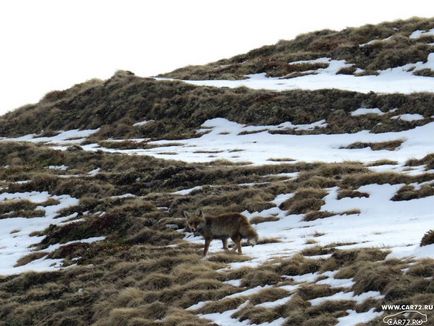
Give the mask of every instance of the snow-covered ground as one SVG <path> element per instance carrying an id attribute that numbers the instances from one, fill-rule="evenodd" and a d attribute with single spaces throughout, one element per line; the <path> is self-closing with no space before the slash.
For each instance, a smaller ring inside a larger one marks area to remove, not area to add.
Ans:
<path id="1" fill-rule="evenodd" d="M 422 120 L 425 118 L 421 115 L 419 114 L 404 114 L 396 116 L 395 116 L 390 119 L 399 119 L 405 121 L 417 121 Z"/>
<path id="2" fill-rule="evenodd" d="M 351 113 L 351 116 L 359 116 L 372 114 L 375 115 L 384 115 L 384 111 L 383 113 L 379 108 L 359 108 Z"/>
<path id="3" fill-rule="evenodd" d="M 308 75 L 291 78 L 266 77 L 265 73 L 254 74 L 245 76 L 248 78 L 241 80 L 186 80 L 185 82 L 195 85 L 236 88 L 242 86 L 248 87 L 254 89 L 264 89 L 280 91 L 296 89 L 316 90 L 321 89 L 337 89 L 367 93 L 372 91 L 379 93 L 402 93 L 407 94 L 417 92 L 434 92 L 434 77 L 416 76 L 411 72 L 423 69 L 433 69 L 434 65 L 434 52 L 428 55 L 426 62 L 418 62 L 378 71 L 378 75 L 360 76 L 336 74 L 342 68 L 351 66 L 353 65 L 342 60 L 333 60 L 330 58 L 321 58 L 290 63 L 288 64 L 305 63 L 329 63 L 328 67 L 310 71 Z"/>
<path id="4" fill-rule="evenodd" d="M 419 248 L 419 242 L 425 231 L 431 227 L 434 216 L 432 209 L 434 202 L 434 196 L 406 201 L 390 201 L 401 185 L 379 184 L 372 184 L 360 187 L 359 191 L 368 193 L 370 197 L 337 199 L 338 188 L 330 188 L 321 210 L 334 212 L 338 215 L 308 222 L 302 221 L 302 215 L 290 215 L 278 208 L 279 204 L 292 197 L 292 194 L 280 194 L 271 202 L 277 206 L 258 212 L 242 212 L 249 219 L 256 216 L 276 216 L 280 220 L 256 224 L 255 226 L 261 238 L 275 237 L 281 242 L 258 245 L 254 247 L 244 247 L 243 250 L 252 260 L 236 263 L 232 263 L 228 269 L 234 269 L 247 266 L 256 267 L 275 257 L 289 257 L 307 248 L 318 245 L 324 246 L 332 244 L 342 249 L 373 247 L 390 250 L 388 258 L 399 257 L 434 258 L 434 244 Z M 304 283 L 327 285 L 341 290 L 333 295 L 319 297 L 309 300 L 312 307 L 332 301 L 347 300 L 360 304 L 368 300 L 380 300 L 385 297 L 379 291 L 370 291 L 357 294 L 350 290 L 354 283 L 353 279 L 335 279 L 336 270 L 284 277 L 294 284 L 274 286 L 288 291 L 289 295 L 277 300 L 258 304 L 257 307 L 272 309 L 287 304 L 298 287 Z M 252 325 L 248 320 L 241 321 L 232 316 L 250 303 L 248 299 L 237 308 L 219 313 L 199 314 L 199 316 L 212 321 L 219 325 Z M 361 312 L 347 309 L 347 315 L 338 318 L 338 325 L 349 326 L 368 322 L 382 315 L 373 308 L 367 311 Z M 223 298 L 246 297 L 273 286 L 265 285 L 246 289 Z M 212 241 L 210 248 L 210 254 L 222 251 L 220 241 Z M 261 325 L 283 325 L 285 321 L 282 317 Z M 209 302 L 199 302 L 188 309 L 193 312 L 205 306 Z M 187 234 L 186 239 L 195 243 L 203 243 L 202 237 L 193 237 Z M 339 213 L 357 208 L 361 213 L 349 215 L 339 215 Z M 240 287 L 240 279 L 225 282 L 236 287 Z M 315 240 L 313 244 L 306 240 Z"/>
<path id="5" fill-rule="evenodd" d="M 413 32 L 412 33 L 409 37 L 411 39 L 418 39 L 422 37 L 430 36 L 434 36 L 434 29 L 431 29 L 427 31 L 421 30 L 417 30 Z"/>
<path id="6" fill-rule="evenodd" d="M 308 75 L 286 79 L 282 79 L 275 77 L 267 77 L 263 74 L 249 75 L 247 79 L 241 80 L 190 80 L 184 81 L 190 84 L 204 86 L 226 87 L 235 88 L 243 86 L 254 89 L 261 89 L 281 91 L 297 89 L 313 90 L 326 89 L 338 89 L 366 93 L 373 91 L 380 93 L 402 93 L 406 94 L 418 92 L 434 92 L 434 78 L 430 77 L 416 76 L 401 69 L 394 68 L 383 72 L 376 76 L 368 75 L 370 76 L 336 75 L 322 74 Z"/>
<path id="7" fill-rule="evenodd" d="M 223 159 L 235 162 L 250 162 L 257 165 L 279 163 L 275 160 L 291 159 L 295 161 L 314 162 L 336 162 L 351 161 L 370 162 L 391 158 L 399 163 L 403 163 L 412 158 L 421 158 L 430 153 L 434 152 L 434 143 L 429 135 L 434 135 L 434 122 L 405 131 L 374 134 L 366 131 L 349 134 L 324 134 L 304 135 L 272 134 L 267 131 L 276 130 L 294 129 L 294 125 L 290 122 L 277 125 L 251 126 L 239 124 L 223 118 L 215 118 L 205 122 L 199 132 L 208 132 L 200 137 L 176 141 L 170 140 L 163 140 L 155 141 L 148 143 L 159 147 L 147 149 L 114 149 L 101 147 L 95 144 L 84 145 L 83 149 L 91 151 L 102 150 L 108 152 L 136 155 L 150 155 L 158 158 L 179 160 L 189 162 L 209 162 L 219 159 Z M 404 140 L 400 147 L 393 151 L 382 150 L 374 151 L 369 148 L 355 149 L 347 149 L 343 148 L 355 142 L 364 142 L 375 143 L 394 140 Z M 323 122 L 310 124 L 319 128 L 323 127 Z M 308 129 L 307 124 L 302 127 Z"/>
<path id="8" fill-rule="evenodd" d="M 303 221 L 303 215 L 290 215 L 277 207 L 282 202 L 290 198 L 293 194 L 281 194 L 272 202 L 277 206 L 259 212 L 242 212 L 249 219 L 258 216 L 266 217 L 275 216 L 280 220 L 261 223 L 254 226 L 262 238 L 276 238 L 281 242 L 258 245 L 254 247 L 244 247 L 243 252 L 252 259 L 248 261 L 230 264 L 233 269 L 244 266 L 258 266 L 262 263 L 274 257 L 291 256 L 307 248 L 317 245 L 323 246 L 335 244 L 342 249 L 348 249 L 374 247 L 391 251 L 390 257 L 434 257 L 434 245 L 419 247 L 419 243 L 424 233 L 432 227 L 434 196 L 404 201 L 392 201 L 391 199 L 402 185 L 379 184 L 373 184 L 360 187 L 359 191 L 368 193 L 370 197 L 337 199 L 338 188 L 330 188 L 321 210 L 335 213 L 336 215 L 326 218 L 309 221 Z M 221 243 L 217 241 L 212 241 L 209 252 L 221 252 Z M 186 239 L 195 243 L 203 243 L 202 238 L 188 235 Z M 340 214 L 352 210 L 360 210 L 360 213 L 347 215 Z M 315 240 L 315 244 L 306 243 L 306 240 Z M 316 278 L 313 274 L 312 280 Z"/>
<path id="9" fill-rule="evenodd" d="M 153 148 L 122 149 L 108 148 L 93 144 L 82 145 L 83 150 L 94 151 L 101 150 L 107 152 L 134 155 L 147 155 L 165 159 L 173 159 L 188 162 L 209 162 L 221 159 L 236 162 L 244 162 L 257 165 L 278 163 L 280 161 L 327 162 L 358 161 L 367 163 L 379 160 L 392 159 L 401 164 L 412 158 L 420 159 L 429 153 L 434 152 L 434 143 L 429 136 L 434 134 L 434 121 L 415 128 L 399 132 L 371 133 L 367 130 L 355 133 L 298 135 L 288 134 L 273 134 L 268 131 L 297 131 L 320 130 L 328 125 L 323 119 L 309 124 L 296 125 L 289 121 L 276 125 L 244 125 L 222 118 L 215 118 L 206 121 L 198 132 L 204 134 L 200 137 L 180 140 L 161 140 L 148 142 Z M 52 137 L 42 137 L 36 138 L 32 135 L 28 135 L 17 138 L 2 138 L 3 141 L 19 141 L 42 142 L 50 145 L 56 149 L 65 150 L 69 144 L 83 141 L 96 130 L 87 130 L 78 132 L 71 130 Z M 396 140 L 403 141 L 402 145 L 393 151 L 383 150 L 372 151 L 370 147 L 359 149 L 350 149 L 344 148 L 355 142 L 374 143 Z M 359 108 L 351 113 L 355 116 L 369 114 L 383 114 L 378 108 Z M 409 121 L 422 120 L 423 116 L 416 114 L 402 114 L 393 118 Z M 48 169 L 67 170 L 67 166 L 49 166 Z M 96 169 L 88 173 L 91 177 L 100 170 Z"/>
<path id="10" fill-rule="evenodd" d="M 93 144 L 82 145 L 84 150 L 137 155 L 150 155 L 158 158 L 191 162 L 209 162 L 221 159 L 258 165 L 285 162 L 335 162 L 356 161 L 364 163 L 374 172 L 390 171 L 410 175 L 433 173 L 424 166 L 407 167 L 404 163 L 411 158 L 419 159 L 434 151 L 434 121 L 409 130 L 374 134 L 367 130 L 349 134 L 273 134 L 268 131 L 320 131 L 328 125 L 324 119 L 309 124 L 297 125 L 289 121 L 276 125 L 244 125 L 222 118 L 214 118 L 206 121 L 198 131 L 203 136 L 187 139 L 150 141 L 144 138 L 128 140 L 159 146 L 146 149 L 112 149 Z M 434 196 L 402 201 L 390 200 L 403 185 L 370 184 L 358 188 L 362 192 L 368 193 L 370 197 L 337 199 L 339 188 L 328 188 L 321 211 L 334 213 L 330 217 L 305 222 L 302 215 L 289 214 L 277 206 L 292 197 L 292 193 L 279 194 L 272 202 L 275 206 L 258 212 L 242 212 L 247 218 L 275 216 L 277 220 L 255 224 L 260 238 L 278 241 L 242 248 L 249 260 L 229 264 L 227 268 L 256 267 L 274 258 L 290 257 L 312 247 L 332 245 L 341 249 L 374 248 L 391 250 L 387 258 L 434 258 L 434 244 L 419 248 L 419 243 L 424 233 L 431 228 L 434 217 Z M 425 62 L 419 62 L 382 71 L 376 76 L 337 75 L 339 69 L 353 66 L 345 61 L 326 58 L 288 63 L 288 64 L 323 63 L 329 66 L 311 71 L 309 75 L 286 79 L 266 77 L 262 74 L 252 75 L 243 80 L 186 81 L 191 84 L 234 87 L 242 86 L 275 90 L 335 88 L 362 92 L 405 93 L 434 90 L 434 78 L 413 75 L 412 70 L 434 69 L 434 54 L 430 54 Z M 0 194 L 0 200 L 26 199 L 39 204 L 50 198 L 58 200 L 59 204 L 43 207 L 46 214 L 42 217 L 26 218 L 18 216 L 0 220 L 0 276 L 30 271 L 46 271 L 60 268 L 62 260 L 43 257 L 21 267 L 13 267 L 19 259 L 33 252 L 31 246 L 42 241 L 43 236 L 29 236 L 33 232 L 43 230 L 51 224 L 71 223 L 71 216 L 55 218 L 61 209 L 78 204 L 78 200 L 69 196 L 54 196 L 44 192 Z M 335 294 L 310 300 L 312 306 L 335 300 L 350 300 L 361 303 L 369 299 L 382 299 L 382 293 L 371 291 L 357 295 L 350 289 L 354 284 L 353 279 L 335 279 L 333 271 L 322 273 L 313 273 L 285 277 L 293 283 L 277 286 L 288 291 L 288 295 L 280 299 L 261 303 L 257 307 L 274 308 L 288 303 L 296 289 L 303 283 L 321 284 L 340 289 Z M 24 141 L 45 143 L 56 149 L 64 149 L 71 144 L 80 144 L 99 129 L 62 131 L 54 137 L 23 136 L 16 138 L 0 138 L 0 141 Z M 245 302 L 236 309 L 223 312 L 199 315 L 220 325 L 252 325 L 249 320 L 241 321 L 231 316 L 249 303 L 248 297 L 272 286 L 267 285 L 244 289 L 225 298 L 245 298 Z M 348 315 L 338 318 L 338 325 L 352 325 L 369 321 L 381 315 L 373 309 L 363 312 L 347 311 Z M 355 142 L 374 143 L 399 140 L 403 142 L 395 151 L 381 150 L 374 152 L 371 148 L 353 149 L 344 148 Z M 351 116 L 382 115 L 395 111 L 383 112 L 380 108 L 362 107 L 351 112 Z M 391 118 L 409 122 L 426 120 L 423 115 L 412 113 L 402 113 Z M 200 185 L 170 193 L 175 196 L 188 196 L 205 188 Z M 211 254 L 222 251 L 220 241 L 213 241 L 209 250 Z M 184 239 L 197 244 L 203 244 L 203 238 L 187 234 Z M 433 34 L 432 30 L 415 32 L 409 37 L 413 39 Z M 396 164 L 368 166 L 377 160 L 394 160 Z M 275 174 L 276 177 L 298 178 L 298 172 Z M 187 309 L 193 312 L 204 307 L 208 302 L 199 302 Z M 285 323 L 284 317 L 260 326 L 276 326 Z M 104 240 L 104 237 L 94 237 L 77 241 L 89 243 Z M 55 244 L 40 252 L 47 254 L 59 248 L 61 244 Z M 69 168 L 64 165 L 46 167 L 52 170 L 64 171 Z M 102 170 L 96 167 L 86 175 L 94 178 Z M 240 287 L 240 279 L 226 281 L 229 286 Z M 132 125 L 139 128 L 153 121 L 141 120 Z M 135 195 L 125 194 L 113 198 L 127 198 Z M 245 183 L 238 186 L 254 186 L 256 183 Z M 310 258 L 328 258 L 329 254 Z M 414 185 L 417 190 L 423 183 Z"/>
<path id="11" fill-rule="evenodd" d="M 74 130 L 60 131 L 56 136 L 44 136 L 42 137 L 35 134 L 31 134 L 19 137 L 14 138 L 0 137 L 0 141 L 22 141 L 38 143 L 46 143 L 51 144 L 66 145 L 79 144 L 85 140 L 85 139 L 98 131 L 100 129 L 90 129 L 84 130 L 72 129 Z"/>
<path id="12" fill-rule="evenodd" d="M 320 297 L 310 300 L 310 304 L 313 306 L 319 305 L 327 302 L 340 300 L 353 301 L 357 304 L 361 304 L 369 299 L 374 300 L 378 300 L 384 297 L 379 291 L 369 291 L 357 295 L 350 289 L 354 282 L 350 279 L 334 279 L 335 271 L 328 271 L 323 273 L 311 273 L 303 275 L 287 277 L 296 284 L 284 285 L 272 285 L 258 286 L 241 291 L 227 296 L 220 300 L 224 300 L 234 298 L 243 298 L 247 300 L 237 308 L 218 313 L 199 314 L 200 317 L 208 319 L 219 325 L 256 325 L 247 320 L 241 321 L 234 317 L 233 314 L 241 310 L 250 303 L 248 296 L 253 295 L 260 295 L 262 290 L 274 288 L 288 291 L 288 295 L 273 301 L 268 301 L 257 304 L 256 307 L 272 309 L 289 304 L 296 290 L 304 283 L 326 284 L 333 288 L 338 288 L 343 291 L 338 292 L 333 295 Z M 338 318 L 338 325 L 343 325 L 352 326 L 358 323 L 367 322 L 381 315 L 381 312 L 375 312 L 373 308 L 364 312 L 357 312 L 353 310 L 347 310 L 348 315 Z M 187 308 L 187 310 L 194 312 L 203 308 L 212 301 L 201 301 Z M 277 318 L 271 322 L 258 324 L 262 326 L 269 325 L 284 325 L 285 318 Z M 239 287 L 238 280 L 231 280 L 224 283 Z M 317 281 L 320 277 L 325 279 Z"/>
<path id="13" fill-rule="evenodd" d="M 0 219 L 0 275 L 5 275 L 16 274 L 28 271 L 46 271 L 58 269 L 61 265 L 63 259 L 49 259 L 45 257 L 40 258 L 22 266 L 14 267 L 19 259 L 34 252 L 31 247 L 43 240 L 44 236 L 35 236 L 31 233 L 38 231 L 43 231 L 51 224 L 55 225 L 65 223 L 75 216 L 70 216 L 55 218 L 61 210 L 65 208 L 77 205 L 79 200 L 68 195 L 60 195 L 62 196 L 51 195 L 47 192 L 34 192 L 10 193 L 0 193 L 0 203 L 15 200 L 26 200 L 37 204 L 45 202 L 49 199 L 53 199 L 59 202 L 48 206 L 37 206 L 36 209 L 43 209 L 45 212 L 44 216 L 27 218 L 18 216 Z M 48 254 L 58 248 L 61 245 L 54 245 L 40 252 Z M 92 242 L 102 240 L 102 238 L 81 239 L 80 242 Z"/>

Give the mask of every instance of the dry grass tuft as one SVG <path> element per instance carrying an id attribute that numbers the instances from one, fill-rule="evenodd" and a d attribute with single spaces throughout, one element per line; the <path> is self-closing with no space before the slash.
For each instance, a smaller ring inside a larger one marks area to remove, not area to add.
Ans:
<path id="1" fill-rule="evenodd" d="M 398 201 L 409 200 L 427 197 L 432 196 L 434 195 L 434 184 L 426 184 L 428 185 L 423 185 L 418 189 L 417 189 L 412 185 L 405 185 L 399 189 L 395 195 L 393 196 L 391 200 Z"/>
<path id="2" fill-rule="evenodd" d="M 331 287 L 327 285 L 307 284 L 302 284 L 297 290 L 297 294 L 302 298 L 305 300 L 310 300 L 315 298 L 329 296 L 339 292 L 339 290 L 337 289 L 331 288 Z"/>
<path id="3" fill-rule="evenodd" d="M 17 267 L 25 265 L 33 261 L 41 258 L 47 256 L 47 253 L 41 252 L 33 252 L 17 260 L 16 265 L 15 263 L 14 267 Z"/>
<path id="4" fill-rule="evenodd" d="M 231 251 L 228 252 L 220 253 L 212 255 L 208 257 L 208 261 L 222 263 L 224 263 L 241 262 L 250 260 L 250 258 L 249 257 L 243 256 Z"/>
<path id="5" fill-rule="evenodd" d="M 279 217 L 275 216 L 269 216 L 265 217 L 261 216 L 254 216 L 249 220 L 251 224 L 258 224 L 266 222 L 271 222 L 280 220 L 279 219 Z"/>
<path id="6" fill-rule="evenodd" d="M 282 259 L 277 263 L 280 263 L 273 268 L 281 275 L 287 275 L 291 276 L 317 272 L 320 269 L 321 265 L 320 261 L 316 260 L 309 259 L 305 257 L 301 254 L 297 254 L 290 259 Z"/>
<path id="7" fill-rule="evenodd" d="M 386 150 L 393 151 L 400 147 L 404 141 L 402 140 L 395 140 L 391 141 L 381 142 L 376 143 L 372 143 L 356 142 L 341 148 L 348 149 L 358 149 L 369 148 L 374 151 L 382 150 Z"/>
<path id="8" fill-rule="evenodd" d="M 313 220 L 325 218 L 337 215 L 336 213 L 327 211 L 312 211 L 305 214 L 303 219 L 306 221 L 313 221 Z"/>
<path id="9" fill-rule="evenodd" d="M 256 307 L 250 303 L 249 303 L 244 307 L 235 313 L 231 316 L 241 320 L 239 321 L 249 320 L 255 324 L 260 324 L 270 322 L 280 317 L 277 312 L 271 309 L 260 307 Z"/>
<path id="10" fill-rule="evenodd" d="M 203 307 L 197 310 L 198 313 L 202 314 L 217 313 L 221 313 L 225 311 L 232 310 L 236 308 L 242 304 L 243 302 L 247 300 L 245 297 L 236 297 L 232 298 L 224 298 L 221 300 L 216 301 L 208 303 Z"/>
<path id="11" fill-rule="evenodd" d="M 285 290 L 280 288 L 267 288 L 253 295 L 252 295 L 248 298 L 249 302 L 253 304 L 253 305 L 262 304 L 260 303 L 275 301 L 282 298 L 288 297 L 289 295 L 288 291 Z"/>
<path id="12" fill-rule="evenodd" d="M 274 284 L 276 284 L 282 280 L 281 274 L 279 274 L 271 270 L 254 270 L 242 276 L 241 281 L 241 286 L 246 287 L 253 287 Z"/>
<path id="13" fill-rule="evenodd" d="M 420 247 L 429 245 L 434 244 L 434 230 L 430 230 L 426 232 L 422 238 L 420 243 Z"/>
<path id="14" fill-rule="evenodd" d="M 291 214 L 304 214 L 310 211 L 318 211 L 325 202 L 322 198 L 327 195 L 326 191 L 322 189 L 310 188 L 303 188 L 297 190 L 293 197 L 282 203 L 279 207 L 282 209 L 286 210 Z"/>
<path id="15" fill-rule="evenodd" d="M 340 189 L 338 193 L 337 199 L 350 198 L 369 198 L 369 194 L 365 192 L 361 192 L 356 190 L 350 189 Z"/>

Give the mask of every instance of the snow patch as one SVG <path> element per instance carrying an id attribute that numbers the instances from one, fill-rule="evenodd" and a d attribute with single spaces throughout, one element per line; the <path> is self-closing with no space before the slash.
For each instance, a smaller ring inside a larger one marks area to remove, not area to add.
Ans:
<path id="1" fill-rule="evenodd" d="M 241 285 L 241 279 L 233 279 L 235 280 L 230 280 L 223 282 L 226 284 L 228 284 L 236 287 L 240 287 Z"/>
<path id="2" fill-rule="evenodd" d="M 384 115 L 384 111 L 383 113 L 379 108 L 360 108 L 356 110 L 352 112 L 351 111 L 351 116 L 355 116 L 370 115 Z"/>
<path id="3" fill-rule="evenodd" d="M 88 176 L 94 177 L 100 173 L 101 169 L 102 168 L 97 168 L 88 172 Z"/>
<path id="4" fill-rule="evenodd" d="M 47 167 L 49 168 L 47 169 L 56 170 L 64 171 L 68 169 L 68 166 L 64 165 L 51 165 Z"/>
<path id="5" fill-rule="evenodd" d="M 378 93 L 399 93 L 408 94 L 418 92 L 434 92 L 434 77 L 417 76 L 400 68 L 394 70 L 382 71 L 377 75 L 356 76 L 352 75 L 335 74 L 322 74 L 308 75 L 285 79 L 275 77 L 259 78 L 249 78 L 241 80 L 185 80 L 184 82 L 195 85 L 202 86 L 224 87 L 235 88 L 244 86 L 253 89 L 262 89 L 278 91 L 301 89 L 309 90 L 332 89 L 338 89 L 363 93 L 375 92 Z"/>
<path id="6" fill-rule="evenodd" d="M 272 309 L 285 304 L 289 302 L 291 300 L 292 296 L 291 294 L 291 296 L 282 298 L 274 301 L 272 301 L 264 302 L 255 306 L 260 307 L 271 309 Z"/>
<path id="7" fill-rule="evenodd" d="M 350 292 L 339 292 L 334 294 L 330 296 L 316 298 L 308 301 L 313 305 L 311 306 L 316 306 L 328 301 L 334 301 L 347 300 L 356 301 L 358 305 L 369 299 L 381 299 L 384 297 L 380 292 L 376 291 L 370 291 L 362 293 L 358 295 L 357 295 L 352 291 Z"/>
<path id="8" fill-rule="evenodd" d="M 204 187 L 201 186 L 196 186 L 191 188 L 185 189 L 184 189 L 174 192 L 172 192 L 172 194 L 177 195 L 188 195 L 192 193 L 193 191 L 200 190 Z"/>
<path id="9" fill-rule="evenodd" d="M 155 120 L 142 120 L 144 121 L 137 122 L 133 124 L 134 127 L 138 127 L 143 126 L 150 123 L 154 121 Z"/>
<path id="10" fill-rule="evenodd" d="M 352 326 L 357 325 L 361 323 L 366 323 L 382 315 L 382 312 L 374 312 L 375 308 L 373 308 L 368 311 L 359 313 L 353 310 L 347 310 L 348 315 L 343 317 L 338 318 L 339 323 L 335 326 Z"/>
<path id="11" fill-rule="evenodd" d="M 434 28 L 427 31 L 425 30 L 417 30 L 411 33 L 412 34 L 408 37 L 411 39 L 418 39 L 422 37 L 429 36 L 434 36 Z"/>
<path id="12" fill-rule="evenodd" d="M 41 137 L 36 134 L 31 134 L 19 137 L 14 138 L 0 137 L 0 141 L 21 141 L 37 143 L 42 143 L 62 145 L 66 145 L 79 144 L 83 142 L 86 138 L 99 131 L 99 127 L 98 129 L 94 129 L 82 130 L 77 129 L 65 131 L 60 131 L 57 135 L 50 137 Z"/>
<path id="13" fill-rule="evenodd" d="M 320 68 L 315 70 L 307 71 L 309 72 L 313 72 L 317 74 L 319 74 L 336 75 L 339 70 L 343 68 L 347 68 L 353 66 L 353 64 L 349 64 L 344 60 L 335 60 L 330 58 L 324 57 L 320 58 L 319 58 L 312 60 L 304 60 L 292 62 L 289 63 L 289 65 L 302 64 L 327 64 L 329 65 L 325 68 Z"/>
<path id="14" fill-rule="evenodd" d="M 404 114 L 396 116 L 395 116 L 390 119 L 397 119 L 405 121 L 409 121 L 409 122 L 413 121 L 417 121 L 425 119 L 423 118 L 425 117 L 420 114 Z"/>
<path id="15" fill-rule="evenodd" d="M 158 148 L 140 149 L 114 149 L 99 147 L 95 144 L 83 145 L 83 149 L 91 151 L 101 150 L 113 153 L 121 153 L 135 155 L 150 155 L 158 158 L 169 159 L 175 159 L 187 162 L 210 162 L 220 159 L 235 162 L 250 162 L 257 165 L 268 164 L 278 164 L 278 159 L 292 159 L 307 162 L 331 162 L 358 161 L 366 163 L 379 160 L 390 159 L 390 152 L 385 150 L 373 151 L 369 148 L 357 149 L 349 149 L 343 148 L 355 142 L 368 142 L 373 143 L 389 141 L 399 139 L 405 139 L 404 143 L 393 152 L 393 159 L 402 164 L 411 158 L 421 159 L 428 153 L 434 152 L 434 143 L 428 135 L 434 134 L 434 122 L 408 130 L 396 132 L 378 133 L 374 134 L 367 131 L 361 131 L 356 133 L 299 135 L 287 134 L 271 134 L 266 130 L 283 130 L 292 123 L 285 123 L 275 126 L 246 126 L 221 118 L 206 120 L 201 129 L 209 132 L 200 137 L 176 141 L 170 140 L 162 140 L 150 142 L 151 145 L 158 145 Z M 234 148 L 238 150 L 235 156 L 233 152 Z M 168 146 L 174 143 L 180 146 Z M 208 154 L 213 150 L 213 155 Z"/>
<path id="16" fill-rule="evenodd" d="M 246 296 L 249 296 L 257 293 L 264 289 L 272 287 L 269 285 L 265 285 L 263 286 L 258 286 L 236 293 L 226 296 L 225 299 L 230 298 L 234 298 Z"/>
<path id="17" fill-rule="evenodd" d="M 230 264 L 230 268 L 255 267 L 275 257 L 291 257 L 309 247 L 305 240 L 315 237 L 316 245 L 325 246 L 335 243 L 341 243 L 340 249 L 351 249 L 375 247 L 391 250 L 391 256 L 408 257 L 434 257 L 434 246 L 419 247 L 420 240 L 426 231 L 432 228 L 434 196 L 403 201 L 390 201 L 403 184 L 392 185 L 388 184 L 373 184 L 360 187 L 356 190 L 370 194 L 369 198 L 347 198 L 337 199 L 339 189 L 336 187 L 328 189 L 328 195 L 324 198 L 325 203 L 320 210 L 339 213 L 355 209 L 360 210 L 360 214 L 344 215 L 336 215 L 322 219 L 310 221 L 303 221 L 303 215 L 291 215 L 277 207 L 294 194 L 279 194 L 272 202 L 277 206 L 256 212 L 241 212 L 249 219 L 256 216 L 267 217 L 272 216 L 277 217 L 276 221 L 263 222 L 254 226 L 258 233 L 260 238 L 277 238 L 280 242 L 263 244 L 252 247 L 243 247 L 243 253 L 252 260 Z M 329 279 L 317 281 L 331 286 L 351 287 L 352 280 L 339 280 Z M 322 274 L 307 274 L 290 277 L 296 282 L 313 282 Z M 221 242 L 213 241 L 210 246 L 210 253 L 221 251 Z M 203 245 L 203 237 L 195 236 L 186 236 L 186 240 Z"/>
<path id="18" fill-rule="evenodd" d="M 13 267 L 19 259 L 33 252 L 29 247 L 38 243 L 45 237 L 43 236 L 30 236 L 31 233 L 43 230 L 51 224 L 60 224 L 70 217 L 56 218 L 58 212 L 65 208 L 78 205 L 79 200 L 68 195 L 53 196 L 46 192 L 35 192 L 9 193 L 4 193 L 0 194 L 0 202 L 10 200 L 28 200 L 34 203 L 41 203 L 46 201 L 51 198 L 59 202 L 58 204 L 43 207 L 46 214 L 42 217 L 27 218 L 19 217 L 13 217 L 0 220 L 0 275 L 9 275 L 16 274 L 28 271 L 46 271 L 58 269 L 62 261 L 61 259 L 51 259 L 41 258 L 23 266 Z"/>

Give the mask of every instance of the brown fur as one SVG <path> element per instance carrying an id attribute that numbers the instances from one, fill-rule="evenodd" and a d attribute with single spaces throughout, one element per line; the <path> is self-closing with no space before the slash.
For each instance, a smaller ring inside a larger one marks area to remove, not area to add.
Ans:
<path id="1" fill-rule="evenodd" d="M 248 239 L 249 243 L 256 244 L 258 240 L 258 235 L 245 216 L 237 213 L 232 213 L 215 216 L 205 216 L 200 210 L 199 214 L 194 215 L 184 211 L 184 215 L 187 219 L 187 224 L 192 232 L 201 234 L 205 238 L 204 256 L 207 254 L 210 243 L 213 239 L 220 239 L 223 244 L 223 249 L 227 250 L 227 239 L 231 238 L 235 244 L 234 250 L 238 250 L 239 255 L 242 253 L 241 244 L 241 239 L 246 238 Z"/>

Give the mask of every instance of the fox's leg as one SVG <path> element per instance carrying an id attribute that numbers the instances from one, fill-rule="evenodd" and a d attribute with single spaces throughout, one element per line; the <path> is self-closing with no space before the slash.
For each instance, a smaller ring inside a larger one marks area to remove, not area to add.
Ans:
<path id="1" fill-rule="evenodd" d="M 228 239 L 227 238 L 223 238 L 222 240 L 223 248 L 224 250 L 228 250 L 228 246 L 227 241 Z"/>
<path id="2" fill-rule="evenodd" d="M 209 239 L 205 239 L 205 243 L 203 256 L 206 256 L 208 251 L 211 240 Z"/>
<path id="3" fill-rule="evenodd" d="M 242 253 L 241 238 L 239 238 L 237 243 L 238 249 L 238 253 L 241 254 L 242 254 Z"/>
<path id="4" fill-rule="evenodd" d="M 238 251 L 239 255 L 240 254 L 242 253 L 241 248 L 241 236 L 239 235 L 234 235 L 236 236 L 232 236 L 231 238 L 235 244 L 234 249 L 233 247 L 233 251 L 239 250 Z"/>

